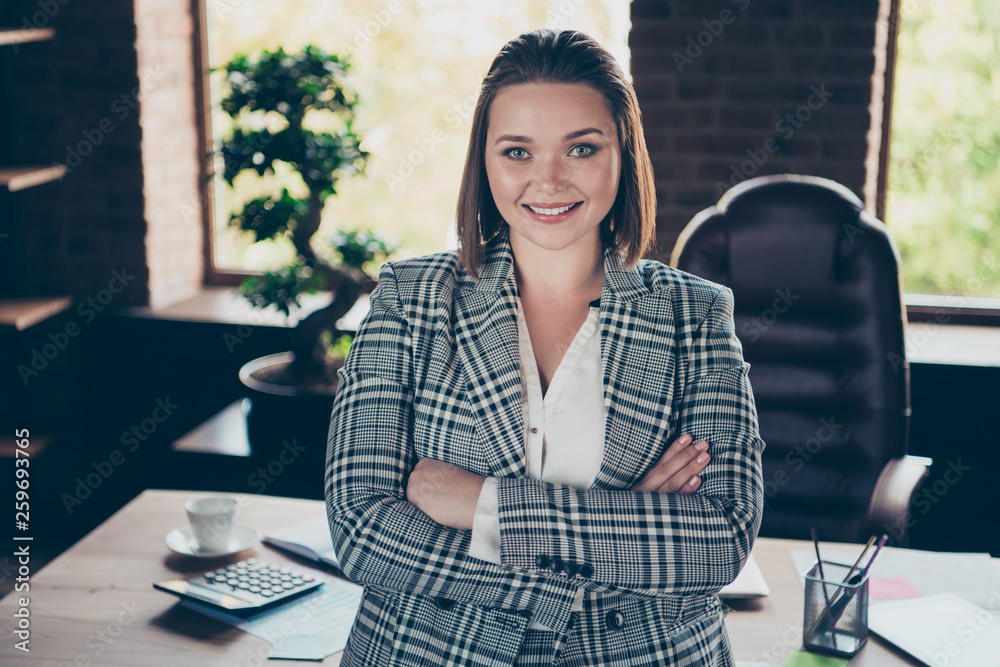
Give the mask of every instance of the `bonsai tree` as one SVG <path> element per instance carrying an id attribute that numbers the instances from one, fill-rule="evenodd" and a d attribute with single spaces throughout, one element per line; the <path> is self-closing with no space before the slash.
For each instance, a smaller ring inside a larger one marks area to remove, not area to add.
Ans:
<path id="1" fill-rule="evenodd" d="M 361 138 L 352 130 L 357 96 L 346 83 L 348 60 L 309 45 L 302 53 L 287 54 L 283 49 L 264 51 L 254 59 L 236 55 L 224 68 L 222 108 L 234 121 L 234 128 L 219 150 L 224 167 L 222 177 L 231 188 L 237 175 L 250 171 L 275 181 L 276 164 L 283 163 L 300 176 L 306 196 L 294 197 L 287 188 L 242 203 L 242 209 L 231 216 L 230 223 L 254 235 L 254 242 L 279 238 L 289 238 L 297 255 L 289 265 L 246 279 L 239 290 L 258 308 L 273 306 L 288 316 L 294 308 L 300 308 L 300 295 L 326 289 L 335 294 L 332 303 L 302 319 L 293 331 L 293 360 L 286 380 L 303 388 L 331 387 L 335 381 L 328 348 L 337 335 L 336 322 L 348 312 L 361 294 L 372 291 L 374 282 L 365 269 L 389 256 L 397 248 L 368 229 L 335 234 L 322 251 L 314 246 L 325 201 L 335 194 L 339 178 L 364 172 L 368 154 L 360 148 Z"/>

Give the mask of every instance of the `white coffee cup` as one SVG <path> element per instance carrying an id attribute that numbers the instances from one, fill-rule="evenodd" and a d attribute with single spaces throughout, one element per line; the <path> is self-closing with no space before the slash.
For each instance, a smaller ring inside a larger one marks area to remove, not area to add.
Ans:
<path id="1" fill-rule="evenodd" d="M 239 510 L 239 507 L 235 499 L 219 497 L 207 497 L 187 501 L 185 507 L 192 531 L 197 543 L 198 550 L 205 552 L 223 552 L 227 550 Z"/>

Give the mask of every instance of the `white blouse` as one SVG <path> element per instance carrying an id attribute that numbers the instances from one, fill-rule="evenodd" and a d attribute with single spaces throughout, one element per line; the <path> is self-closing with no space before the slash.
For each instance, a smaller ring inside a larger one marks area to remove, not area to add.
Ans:
<path id="1" fill-rule="evenodd" d="M 592 303 L 587 317 L 555 371 L 547 391 L 543 397 L 539 374 L 519 298 L 517 312 L 525 440 L 526 475 L 531 478 L 587 489 L 595 482 L 603 458 L 606 416 L 599 336 L 599 307 Z M 501 565 L 501 543 L 498 510 L 498 483 L 496 478 L 487 478 L 481 492 L 475 514 L 469 554 L 486 561 Z M 581 611 L 584 588 L 579 588 L 573 610 Z M 545 627 L 533 621 L 528 629 Z"/>

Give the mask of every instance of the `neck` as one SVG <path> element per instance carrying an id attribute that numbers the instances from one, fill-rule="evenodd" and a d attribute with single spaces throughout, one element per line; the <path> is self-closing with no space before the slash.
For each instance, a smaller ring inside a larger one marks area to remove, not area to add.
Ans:
<path id="1" fill-rule="evenodd" d="M 580 248 L 569 248 L 558 251 L 549 251 L 533 246 L 512 242 L 518 286 L 522 293 L 544 294 L 555 298 L 583 296 L 589 301 L 600 297 L 604 279 L 603 250 L 598 237 L 597 245 Z"/>

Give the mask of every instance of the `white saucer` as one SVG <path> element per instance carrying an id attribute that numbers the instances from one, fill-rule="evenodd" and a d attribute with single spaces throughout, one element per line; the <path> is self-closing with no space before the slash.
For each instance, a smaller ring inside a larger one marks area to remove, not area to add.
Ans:
<path id="1" fill-rule="evenodd" d="M 251 547 L 259 541 L 260 535 L 258 531 L 246 525 L 235 525 L 227 547 L 218 551 L 206 551 L 199 548 L 192 532 L 190 525 L 186 525 L 175 529 L 168 533 L 165 541 L 168 548 L 177 553 L 198 558 L 220 558 L 238 553 Z"/>

